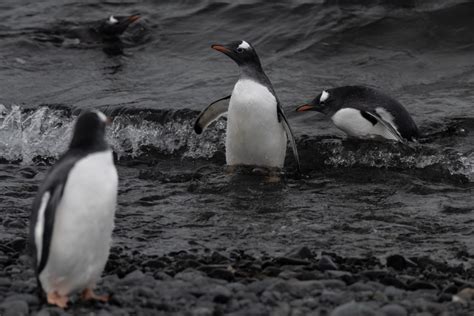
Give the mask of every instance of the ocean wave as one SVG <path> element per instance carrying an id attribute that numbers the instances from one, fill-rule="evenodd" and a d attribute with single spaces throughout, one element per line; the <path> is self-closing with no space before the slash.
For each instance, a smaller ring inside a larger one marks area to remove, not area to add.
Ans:
<path id="1" fill-rule="evenodd" d="M 157 156 L 166 159 L 203 159 L 220 160 L 224 151 L 226 121 L 221 120 L 212 125 L 201 135 L 196 135 L 193 130 L 193 125 L 197 112 L 193 111 L 127 110 L 110 113 L 113 118 L 112 126 L 108 130 L 107 137 L 119 160 L 148 159 L 152 162 Z M 462 176 L 470 181 L 474 181 L 474 152 L 464 154 L 448 148 L 443 150 L 432 144 L 417 144 L 409 146 L 390 142 L 369 141 L 323 137 L 303 137 L 297 140 L 304 170 L 316 170 L 324 168 L 348 168 L 352 167 L 383 168 L 406 170 L 432 170 L 446 175 Z M 41 106 L 35 109 L 25 109 L 15 105 L 8 107 L 0 104 L 0 158 L 7 161 L 29 164 L 47 160 L 55 160 L 66 150 L 71 136 L 76 116 L 75 112 L 65 107 L 51 106 Z M 287 163 L 294 165 L 290 154 Z"/>
<path id="2" fill-rule="evenodd" d="M 112 125 L 108 131 L 107 138 L 117 155 L 118 159 L 132 159 L 147 155 L 151 152 L 163 155 L 177 156 L 183 158 L 198 158 L 207 159 L 212 158 L 219 149 L 223 147 L 223 142 L 225 130 L 225 123 L 221 121 L 217 123 L 213 129 L 203 135 L 196 135 L 193 130 L 194 117 L 188 115 L 170 115 L 168 111 L 145 110 L 135 114 L 122 114 L 114 117 Z M 67 148 L 71 137 L 76 116 L 70 110 L 41 106 L 36 109 L 24 109 L 16 105 L 9 107 L 0 104 L 0 157 L 4 160 L 29 164 L 39 159 L 57 159 Z"/>

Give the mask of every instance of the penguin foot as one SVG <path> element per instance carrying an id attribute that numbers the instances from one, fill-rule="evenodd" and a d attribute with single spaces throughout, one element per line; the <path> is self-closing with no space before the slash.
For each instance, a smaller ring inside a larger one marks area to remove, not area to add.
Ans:
<path id="1" fill-rule="evenodd" d="M 229 175 L 233 175 L 235 174 L 237 170 L 237 166 L 233 165 L 226 165 L 225 168 L 225 174 Z"/>
<path id="2" fill-rule="evenodd" d="M 279 174 L 271 174 L 267 176 L 266 175 L 264 182 L 268 184 L 280 183 L 281 182 L 281 178 Z"/>
<path id="3" fill-rule="evenodd" d="M 59 294 L 56 292 L 49 292 L 51 293 L 47 293 L 47 300 L 48 304 L 57 306 L 63 309 L 67 308 L 68 298 L 67 296 L 63 296 Z"/>
<path id="4" fill-rule="evenodd" d="M 81 295 L 81 298 L 84 300 L 95 300 L 103 302 L 109 302 L 107 301 L 111 298 L 110 297 L 109 295 L 96 295 L 91 288 L 88 288 L 84 289 Z"/>

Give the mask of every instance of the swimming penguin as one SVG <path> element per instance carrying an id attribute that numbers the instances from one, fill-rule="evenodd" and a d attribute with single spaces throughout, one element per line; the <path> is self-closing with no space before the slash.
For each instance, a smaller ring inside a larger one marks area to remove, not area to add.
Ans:
<path id="1" fill-rule="evenodd" d="M 130 24 L 138 20 L 141 17 L 137 15 L 127 16 L 115 16 L 111 15 L 110 17 L 95 27 L 91 28 L 91 32 L 101 39 L 103 43 L 103 51 L 109 55 L 120 55 L 123 51 L 123 45 L 122 41 L 119 37 L 123 34 Z"/>
<path id="2" fill-rule="evenodd" d="M 231 95 L 218 100 L 212 103 L 199 114 L 194 126 L 195 131 L 198 135 L 214 120 L 227 113 L 226 152 L 226 161 L 228 166 L 245 165 L 282 168 L 285 160 L 288 137 L 299 169 L 299 158 L 293 133 L 270 81 L 264 72 L 257 54 L 252 45 L 245 41 L 236 41 L 226 45 L 212 45 L 212 48 L 227 55 L 237 63 L 240 70 L 240 77 L 235 85 Z"/>
<path id="3" fill-rule="evenodd" d="M 46 294 L 48 303 L 64 308 L 67 307 L 68 296 L 78 291 L 82 291 L 82 298 L 106 301 L 108 297 L 95 295 L 93 289 L 103 270 L 108 258 L 114 221 L 117 195 L 118 178 L 111 150 L 105 139 L 105 129 L 108 119 L 101 111 L 87 111 L 78 118 L 69 148 L 47 174 L 34 201 L 30 221 L 29 242 L 34 260 L 38 284 Z"/>
<path id="4" fill-rule="evenodd" d="M 330 116 L 334 124 L 340 129 L 350 136 L 361 138 L 372 137 L 380 137 L 401 142 L 416 140 L 419 136 L 419 132 L 415 123 L 407 111 L 399 102 L 377 90 L 362 86 L 344 86 L 336 88 L 325 90 L 321 93 L 309 103 L 298 107 L 296 111 L 300 112 L 307 111 L 317 111 Z"/>
<path id="5" fill-rule="evenodd" d="M 36 36 L 36 40 L 52 42 L 62 45 L 76 45 L 89 46 L 102 45 L 104 52 L 110 55 L 122 54 L 124 45 L 122 41 L 121 36 L 127 29 L 130 25 L 140 19 L 140 15 L 122 16 L 117 16 L 111 15 L 105 19 L 88 23 L 82 23 L 78 25 L 72 25 L 62 22 L 51 30 L 44 30 Z"/>

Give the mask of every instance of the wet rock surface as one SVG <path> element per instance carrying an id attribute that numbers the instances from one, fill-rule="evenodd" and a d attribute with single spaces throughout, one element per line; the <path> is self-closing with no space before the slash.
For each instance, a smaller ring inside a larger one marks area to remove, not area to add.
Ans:
<path id="1" fill-rule="evenodd" d="M 402 203 L 404 197 L 413 193 L 411 186 L 396 193 L 390 190 L 401 179 L 392 179 L 387 188 L 385 177 L 378 179 L 378 172 L 371 172 L 373 184 L 358 185 L 364 181 L 335 175 L 331 172 L 297 178 L 285 177 L 281 183 L 268 185 L 264 180 L 245 175 L 228 178 L 219 166 L 183 162 L 178 169 L 167 164 L 148 166 L 133 162 L 133 168 L 121 163 L 119 167 L 121 183 L 113 247 L 97 292 L 112 295 L 108 303 L 82 302 L 77 295 L 72 297 L 70 307 L 65 312 L 48 305 L 38 296 L 35 276 L 25 249 L 29 209 L 36 187 L 47 167 L 38 166 L 28 167 L 28 173 L 12 172 L 25 167 L 13 165 L 0 165 L 0 176 L 4 175 L 0 202 L 3 212 L 0 222 L 3 230 L 0 234 L 0 315 L 75 315 L 79 314 L 114 315 L 378 315 L 384 316 L 423 315 L 472 315 L 474 311 L 473 288 L 474 278 L 473 257 L 469 242 L 469 213 L 457 214 L 455 220 L 442 211 L 442 205 L 436 215 L 422 210 L 423 202 L 413 198 Z M 460 186 L 454 195 L 469 191 L 470 187 Z M 449 196 L 450 183 L 441 189 Z M 349 197 L 354 190 L 358 190 L 360 197 Z M 337 182 L 337 190 L 332 188 L 332 182 Z"/>
<path id="2" fill-rule="evenodd" d="M 4 315 L 26 315 L 30 312 L 46 315 L 76 314 L 93 312 L 99 315 L 172 314 L 204 315 L 319 315 L 341 316 L 368 315 L 394 316 L 415 315 L 470 315 L 473 311 L 472 290 L 461 284 L 453 285 L 453 280 L 474 278 L 474 270 L 450 266 L 444 263 L 434 261 L 428 265 L 406 269 L 402 273 L 373 257 L 342 257 L 335 254 L 316 255 L 302 264 L 265 255 L 256 257 L 239 250 L 224 249 L 219 252 L 205 252 L 181 251 L 159 256 L 141 254 L 127 247 L 115 246 L 98 288 L 98 292 L 110 294 L 112 299 L 107 303 L 81 302 L 77 296 L 73 296 L 71 306 L 64 312 L 46 305 L 37 295 L 34 275 L 27 259 L 15 253 L 8 253 L 12 258 L 11 265 L 1 267 L 12 277 L 3 275 L 0 281 L 2 301 L 0 308 Z M 454 286 L 452 290 L 462 299 L 440 300 L 441 289 L 448 285 Z M 339 266 L 339 270 L 325 270 L 320 268 L 320 261 L 329 259 Z M 406 285 L 407 278 L 416 283 L 431 285 L 415 287 Z M 411 258 L 420 262 L 426 258 Z M 431 278 L 433 274 L 439 275 L 437 279 Z M 392 279 L 400 282 L 386 282 Z"/>

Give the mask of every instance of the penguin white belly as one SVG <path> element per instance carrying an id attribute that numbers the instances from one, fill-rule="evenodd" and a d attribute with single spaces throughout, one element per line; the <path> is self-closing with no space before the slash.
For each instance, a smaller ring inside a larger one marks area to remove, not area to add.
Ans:
<path id="1" fill-rule="evenodd" d="M 362 138 L 366 137 L 370 137 L 379 136 L 384 138 L 389 139 L 397 140 L 397 138 L 385 127 L 378 122 L 374 125 L 369 121 L 362 116 L 360 111 L 356 109 L 350 108 L 342 108 L 334 114 L 331 118 L 334 124 L 340 129 L 350 136 Z"/>
<path id="2" fill-rule="evenodd" d="M 93 153 L 78 161 L 71 170 L 67 179 L 61 201 L 57 208 L 50 247 L 46 265 L 39 276 L 43 289 L 47 292 L 57 291 L 61 296 L 90 287 L 94 287 L 104 268 L 108 258 L 114 222 L 117 194 L 118 178 L 111 151 L 104 151 L 97 153 Z"/>
<path id="3" fill-rule="evenodd" d="M 264 86 L 250 79 L 241 79 L 236 83 L 230 100 L 228 114 L 226 140 L 226 160 L 228 165 L 252 165 L 266 167 L 275 167 L 282 168 L 284 163 L 286 152 L 287 137 L 284 129 L 282 123 L 278 121 L 277 110 L 277 101 L 273 94 Z"/>

